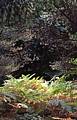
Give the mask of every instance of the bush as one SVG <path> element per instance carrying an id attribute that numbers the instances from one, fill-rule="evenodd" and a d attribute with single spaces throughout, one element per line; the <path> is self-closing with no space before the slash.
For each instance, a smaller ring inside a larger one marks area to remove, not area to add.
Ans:
<path id="1" fill-rule="evenodd" d="M 70 82 L 66 82 L 64 79 L 66 78 L 63 76 L 59 79 L 55 81 L 54 82 L 53 80 L 49 86 L 47 82 L 44 82 L 43 78 L 38 79 L 40 78 L 39 77 L 35 78 L 30 78 L 33 77 L 28 75 L 26 76 L 22 75 L 22 77 L 18 79 L 16 79 L 12 77 L 11 76 L 10 80 L 6 80 L 3 87 L 0 88 L 0 92 L 3 93 L 13 93 L 17 95 L 18 97 L 19 95 L 19 100 L 22 101 L 27 102 L 29 101 L 40 102 L 44 101 L 42 102 L 47 102 L 47 101 L 55 96 L 58 97 L 60 95 L 65 95 L 70 96 L 70 95 L 72 92 L 73 84 Z"/>

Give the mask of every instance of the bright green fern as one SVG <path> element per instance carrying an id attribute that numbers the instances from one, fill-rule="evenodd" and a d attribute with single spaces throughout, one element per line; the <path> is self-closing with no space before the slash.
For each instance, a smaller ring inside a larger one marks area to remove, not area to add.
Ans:
<path id="1" fill-rule="evenodd" d="M 56 95 L 59 96 L 57 95 L 63 94 L 70 95 L 71 92 L 73 87 L 71 86 L 73 86 L 71 82 L 67 82 L 63 79 L 65 79 L 63 75 L 60 79 L 59 79 L 53 82 L 53 80 L 49 86 L 48 85 L 46 82 L 44 82 L 43 78 L 38 79 L 40 78 L 39 77 L 35 78 L 36 77 L 30 78 L 33 77 L 28 75 L 26 76 L 22 75 L 22 77 L 18 79 L 15 79 L 15 78 L 11 76 L 10 80 L 6 80 L 3 87 L 0 87 L 0 92 L 3 93 L 13 93 L 17 95 L 18 95 L 20 100 L 25 102 L 26 100 L 37 101 L 44 101 L 44 102 L 51 98 L 52 97 Z"/>

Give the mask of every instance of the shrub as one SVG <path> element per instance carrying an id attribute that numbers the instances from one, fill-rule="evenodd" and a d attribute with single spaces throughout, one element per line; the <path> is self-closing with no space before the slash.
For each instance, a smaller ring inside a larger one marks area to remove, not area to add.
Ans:
<path id="1" fill-rule="evenodd" d="M 44 82 L 43 78 L 38 79 L 40 78 L 39 77 L 35 78 L 33 78 L 35 77 L 31 78 L 32 76 L 27 75 L 27 76 L 22 75 L 22 77 L 18 79 L 16 79 L 13 77 L 10 78 L 10 80 L 6 80 L 3 87 L 0 88 L 0 92 L 3 93 L 13 93 L 17 95 L 18 97 L 19 95 L 19 100 L 22 101 L 26 102 L 27 101 L 41 102 L 44 101 L 42 102 L 47 102 L 47 101 L 55 96 L 64 95 L 70 96 L 70 95 L 72 92 L 73 84 L 70 82 L 66 82 L 64 77 L 66 76 L 63 76 L 57 80 L 55 81 L 51 81 L 51 83 L 49 86 L 47 82 Z"/>

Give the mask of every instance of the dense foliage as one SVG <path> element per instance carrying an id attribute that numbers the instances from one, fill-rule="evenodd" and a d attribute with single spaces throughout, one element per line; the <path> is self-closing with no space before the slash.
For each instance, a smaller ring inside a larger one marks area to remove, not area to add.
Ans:
<path id="1" fill-rule="evenodd" d="M 77 3 L 76 1 L 68 0 L 58 0 L 60 1 L 54 0 L 6 0 L 1 0 L 0 3 L 1 7 L 0 8 L 0 16 L 1 24 L 0 22 L 1 27 L 0 32 L 0 38 L 4 41 L 0 43 L 1 45 L 1 49 L 3 49 L 1 53 L 1 57 L 0 61 L 2 66 L 7 66 L 12 70 L 5 70 L 6 68 L 1 69 L 1 74 L 6 74 L 11 73 L 13 75 L 20 74 L 16 76 L 20 76 L 26 72 L 24 71 L 30 71 L 35 73 L 37 71 L 41 69 L 42 70 L 46 69 L 46 68 L 51 70 L 52 68 L 52 63 L 53 65 L 55 61 L 61 61 L 61 65 L 60 67 L 65 71 L 70 69 L 70 68 L 75 66 L 71 66 L 69 62 L 70 58 L 77 58 L 77 45 L 76 41 L 77 37 L 77 27 L 76 29 L 77 20 L 76 22 L 77 14 L 76 9 Z M 14 69 L 10 68 L 10 66 L 16 66 L 16 69 Z M 3 42 L 6 40 L 6 41 L 9 41 L 9 45 L 8 42 L 6 47 L 5 45 L 7 44 Z M 29 36 L 27 39 L 27 34 L 29 34 Z M 6 26 L 10 25 L 10 27 L 6 27 Z M 17 70 L 17 71 L 12 73 L 15 70 Z M 5 60 L 6 57 L 6 62 L 4 62 Z M 6 65 L 3 64 L 5 63 Z"/>
<path id="2" fill-rule="evenodd" d="M 59 79 L 55 81 L 51 81 L 51 82 L 49 85 L 48 82 L 44 81 L 43 78 L 38 79 L 40 78 L 39 77 L 37 78 L 30 78 L 33 76 L 26 75 L 28 76 L 23 76 L 19 79 L 16 79 L 12 77 L 11 76 L 10 80 L 5 81 L 4 86 L 0 88 L 0 91 L 3 93 L 13 93 L 19 96 L 21 102 L 22 101 L 27 102 L 29 101 L 40 102 L 44 101 L 42 102 L 47 102 L 48 100 L 53 98 L 54 96 L 57 97 L 62 96 L 66 96 L 70 97 L 72 95 L 73 85 L 71 82 L 67 82 L 66 83 L 65 78 L 63 75 L 61 78 L 57 78 Z"/>
<path id="3" fill-rule="evenodd" d="M 76 21 L 77 17 L 77 13 L 76 10 L 77 12 L 76 5 L 77 7 L 77 2 L 73 0 L 74 1 L 70 0 L 58 0 L 60 1 L 54 0 L 21 0 L 23 1 L 19 0 L 1 0 L 0 3 L 0 13 L 1 23 L 5 23 L 5 22 L 9 24 L 10 24 L 10 22 L 14 23 L 15 25 L 15 21 L 17 23 L 18 21 L 24 23 L 22 22 L 26 22 L 26 26 L 28 23 L 28 25 L 32 23 L 36 20 L 42 17 L 43 18 L 48 20 L 48 16 L 50 16 L 51 22 L 53 21 L 55 23 L 56 21 L 59 28 L 60 24 L 61 26 L 62 24 L 61 29 L 64 23 L 65 26 L 64 22 L 67 22 L 70 28 L 71 25 L 72 29 L 72 32 L 77 32 L 76 26 L 77 22 Z"/>
<path id="4" fill-rule="evenodd" d="M 35 108 L 35 111 L 39 111 L 39 113 L 43 115 L 40 116 L 51 116 L 50 120 L 52 119 L 52 116 L 65 117 L 71 117 L 74 113 L 75 109 L 77 112 L 77 1 L 75 0 L 0 0 L 0 82 L 2 86 L 0 88 L 0 115 L 4 113 L 4 116 L 10 110 L 13 110 L 14 114 L 20 108 L 19 112 L 27 112 L 28 107 L 34 107 L 29 109 Z M 9 74 L 14 75 L 7 79 L 9 80 L 3 80 L 8 78 L 4 77 Z M 26 76 L 21 74 L 31 74 Z M 73 117 L 77 119 L 76 115 Z M 24 107 L 25 111 L 22 110 Z M 74 111 L 70 113 L 69 111 Z M 40 77 L 43 76 L 43 78 Z M 8 107 L 8 111 L 7 110 Z"/>

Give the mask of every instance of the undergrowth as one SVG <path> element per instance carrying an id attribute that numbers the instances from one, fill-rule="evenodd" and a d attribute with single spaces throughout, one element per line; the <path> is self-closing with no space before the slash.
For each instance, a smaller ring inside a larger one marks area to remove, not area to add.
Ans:
<path id="1" fill-rule="evenodd" d="M 72 58 L 69 62 L 75 65 L 77 65 L 77 58 Z"/>
<path id="2" fill-rule="evenodd" d="M 13 93 L 19 96 L 19 100 L 26 102 L 27 101 L 42 102 L 42 101 L 47 102 L 47 101 L 55 96 L 65 95 L 68 96 L 72 95 L 73 84 L 72 83 L 68 81 L 66 83 L 65 79 L 65 76 L 63 76 L 57 80 L 55 81 L 51 81 L 51 83 L 49 86 L 47 82 L 45 82 L 43 78 L 38 79 L 40 78 L 39 77 L 35 78 L 30 78 L 33 76 L 26 75 L 28 76 L 21 75 L 23 76 L 18 79 L 15 78 L 11 76 L 10 79 L 11 80 L 6 80 L 3 87 L 0 87 L 0 93 Z"/>

